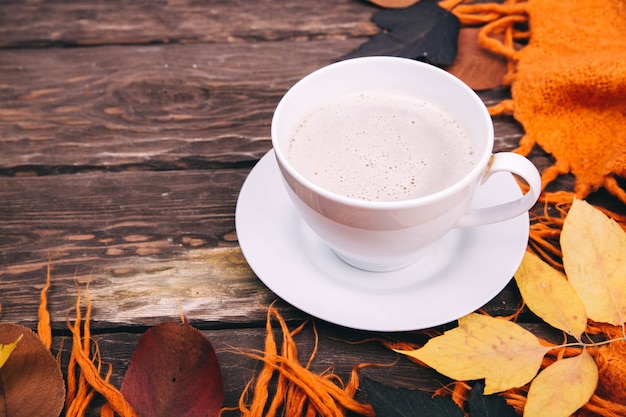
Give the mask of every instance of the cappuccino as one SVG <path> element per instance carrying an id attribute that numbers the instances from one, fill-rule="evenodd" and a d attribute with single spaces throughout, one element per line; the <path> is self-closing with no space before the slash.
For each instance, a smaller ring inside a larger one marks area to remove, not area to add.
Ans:
<path id="1" fill-rule="evenodd" d="M 384 91 L 346 94 L 316 108 L 303 119 L 292 135 L 287 152 L 287 157 L 295 168 L 307 179 L 325 189 L 350 198 L 371 201 L 393 201 L 413 199 L 441 191 L 466 176 L 476 163 L 471 141 L 465 129 L 443 111 L 424 101 L 411 97 Z"/>

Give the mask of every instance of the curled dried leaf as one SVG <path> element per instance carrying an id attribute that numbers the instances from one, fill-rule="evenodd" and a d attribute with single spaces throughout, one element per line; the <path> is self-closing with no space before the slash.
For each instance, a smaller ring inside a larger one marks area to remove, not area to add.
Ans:
<path id="1" fill-rule="evenodd" d="M 13 351 L 9 359 L 0 370 L 0 397 L 0 415 L 15 417 L 41 417 L 58 416 L 63 408 L 65 393 L 65 386 L 63 376 L 57 361 L 35 333 L 23 326 L 12 323 L 0 323 L 0 343 L 16 340 L 22 335 L 19 343 Z"/>

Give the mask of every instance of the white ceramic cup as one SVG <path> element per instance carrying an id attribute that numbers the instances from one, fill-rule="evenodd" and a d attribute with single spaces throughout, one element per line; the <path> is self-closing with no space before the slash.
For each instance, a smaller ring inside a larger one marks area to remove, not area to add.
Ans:
<path id="1" fill-rule="evenodd" d="M 277 106 L 272 120 L 271 135 L 276 158 L 289 195 L 299 213 L 310 227 L 339 257 L 352 266 L 370 271 L 390 271 L 410 265 L 419 258 L 424 249 L 442 237 L 454 227 L 471 227 L 508 220 L 527 212 L 537 201 L 541 188 L 540 176 L 535 166 L 523 156 L 509 152 L 493 153 L 494 134 L 492 120 L 484 104 L 474 91 L 454 76 L 434 66 L 410 59 L 391 57 L 365 57 L 338 62 L 317 70 L 300 80 L 286 93 Z M 397 201 L 368 201 L 345 197 L 318 186 L 306 178 L 292 165 L 287 157 L 288 144 L 297 126 L 316 107 L 342 94 L 376 90 L 395 91 L 424 100 L 446 112 L 466 129 L 473 143 L 476 162 L 474 168 L 456 183 L 436 193 L 413 199 Z M 529 186 L 529 191 L 514 201 L 479 209 L 468 209 L 475 191 L 491 174 L 500 171 L 512 172 L 522 178 Z"/>

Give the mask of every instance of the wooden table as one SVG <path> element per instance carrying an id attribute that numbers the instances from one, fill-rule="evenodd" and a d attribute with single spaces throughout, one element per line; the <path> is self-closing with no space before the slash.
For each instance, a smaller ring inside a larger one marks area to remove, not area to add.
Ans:
<path id="1" fill-rule="evenodd" d="M 274 108 L 287 89 L 307 73 L 339 59 L 379 30 L 369 19 L 378 8 L 359 0 L 277 1 L 148 2 L 8 1 L 0 9 L 0 319 L 36 328 L 39 293 L 45 282 L 48 258 L 52 265 L 52 286 L 48 293 L 54 333 L 53 347 L 71 346 L 64 318 L 75 302 L 76 286 L 89 282 L 94 311 L 92 327 L 104 359 L 114 364 L 113 384 L 119 387 L 136 341 L 147 328 L 165 321 L 180 320 L 180 311 L 211 340 L 218 352 L 226 391 L 225 406 L 234 406 L 247 381 L 261 368 L 259 363 L 228 351 L 227 346 L 262 348 L 265 335 L 264 324 L 268 306 L 277 299 L 250 270 L 238 246 L 234 212 L 240 188 L 254 164 L 270 149 L 270 121 Z M 396 340 L 420 340 L 420 333 L 377 334 L 347 329 L 317 320 L 320 342 L 313 368 L 321 371 L 330 366 L 345 379 L 353 365 L 364 362 L 396 363 L 393 367 L 364 369 L 362 374 L 394 386 L 439 388 L 446 379 L 397 355 L 375 342 L 352 345 L 345 342 L 381 336 Z M 523 132 L 512 118 L 496 118 L 496 151 L 514 149 Z M 484 308 L 492 314 L 511 314 L 519 304 L 519 296 L 513 282 Z M 279 299 L 277 308 L 293 327 L 308 317 Z M 507 96 L 506 88 L 479 92 L 488 106 Z M 312 350 L 313 333 L 308 331 L 297 338 L 304 355 Z M 531 157 L 539 167 L 547 165 L 548 157 L 538 152 Z M 521 315 L 522 322 L 537 329 L 531 315 Z M 97 400 L 90 415 L 97 415 Z"/>

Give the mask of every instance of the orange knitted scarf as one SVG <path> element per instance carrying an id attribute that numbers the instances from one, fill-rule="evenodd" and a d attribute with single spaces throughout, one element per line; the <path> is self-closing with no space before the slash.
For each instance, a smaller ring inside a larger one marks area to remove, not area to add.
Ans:
<path id="1" fill-rule="evenodd" d="M 483 25 L 478 40 L 484 48 L 506 57 L 509 63 L 509 73 L 505 76 L 504 83 L 511 86 L 511 100 L 506 100 L 489 109 L 492 115 L 512 115 L 523 126 L 525 133 L 516 152 L 527 156 L 536 145 L 552 156 L 554 163 L 542 172 L 543 188 L 541 201 L 558 205 L 558 213 L 548 212 L 531 228 L 531 236 L 536 243 L 557 233 L 562 223 L 562 218 L 574 197 L 585 198 L 602 187 L 622 203 L 626 204 L 626 33 L 624 26 L 626 19 L 626 2 L 622 0 L 507 0 L 503 3 L 460 4 L 459 0 L 444 0 L 439 4 L 454 11 L 464 25 Z M 550 183 L 565 173 L 576 177 L 573 192 L 550 192 Z M 622 213 L 606 212 L 619 221 L 626 222 L 625 210 L 618 209 Z M 521 48 L 514 47 L 515 41 L 522 38 L 528 39 L 527 45 Z M 552 245 L 551 251 L 559 251 Z"/>

